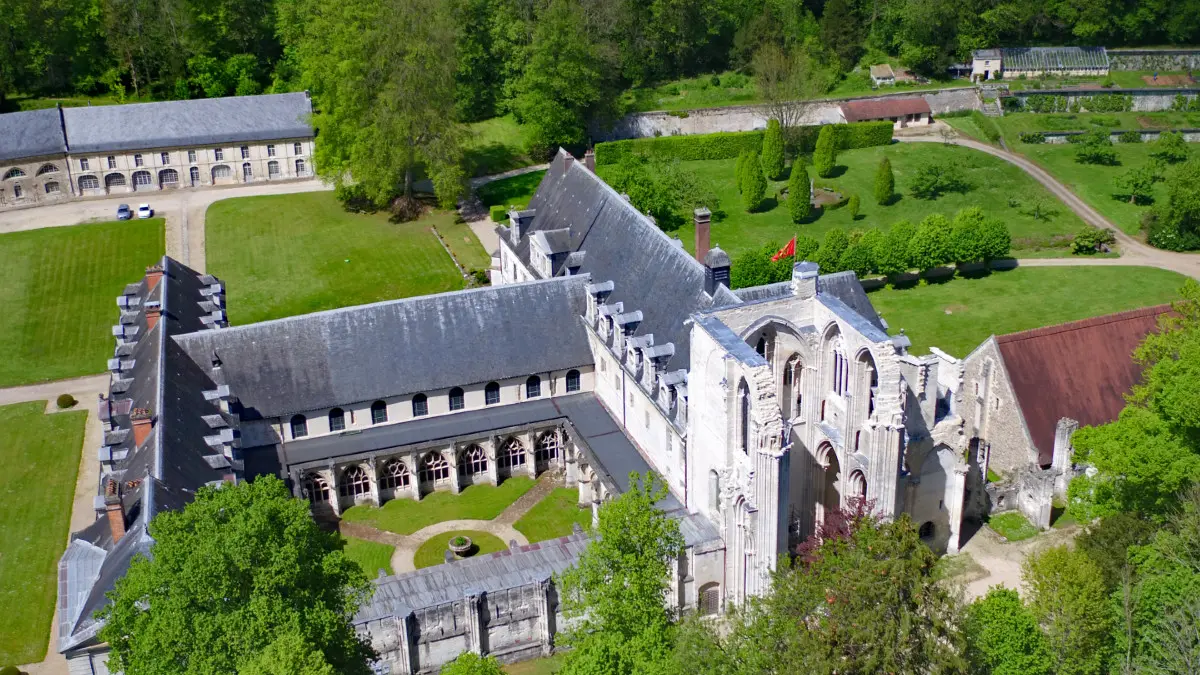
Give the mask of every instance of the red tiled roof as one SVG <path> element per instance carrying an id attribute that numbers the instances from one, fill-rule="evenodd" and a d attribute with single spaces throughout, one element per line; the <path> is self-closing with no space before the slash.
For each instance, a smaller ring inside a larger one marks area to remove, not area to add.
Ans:
<path id="1" fill-rule="evenodd" d="M 855 122 L 871 120 L 889 119 L 906 115 L 921 113 L 930 114 L 931 110 L 928 104 L 922 97 L 898 98 L 848 101 L 840 105 L 841 111 L 847 122 Z"/>
<path id="2" fill-rule="evenodd" d="M 1076 420 L 1082 425 L 1099 425 L 1115 420 L 1125 403 L 1124 397 L 1140 380 L 1142 369 L 1131 356 L 1146 335 L 1156 330 L 1159 317 L 1171 310 L 1171 305 L 1161 305 L 995 337 L 1012 385 L 1042 466 L 1051 463 L 1056 426 L 1059 419 L 1066 417 Z"/>

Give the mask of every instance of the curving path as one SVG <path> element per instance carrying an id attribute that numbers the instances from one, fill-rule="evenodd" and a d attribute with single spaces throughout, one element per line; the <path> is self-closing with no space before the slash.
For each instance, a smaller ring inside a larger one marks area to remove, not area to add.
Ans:
<path id="1" fill-rule="evenodd" d="M 997 157 L 1022 169 L 1086 222 L 1094 227 L 1111 229 L 1115 234 L 1121 253 L 1121 259 L 1081 258 L 1038 259 L 1024 259 L 1017 261 L 1020 266 L 1078 266 L 1103 265 L 1147 266 L 1170 270 L 1200 280 L 1200 254 L 1177 253 L 1154 248 L 1125 233 L 1050 174 L 1033 162 L 1023 156 L 961 136 L 949 139 L 938 136 L 911 136 L 896 136 L 899 142 L 949 143 L 979 151 Z"/>

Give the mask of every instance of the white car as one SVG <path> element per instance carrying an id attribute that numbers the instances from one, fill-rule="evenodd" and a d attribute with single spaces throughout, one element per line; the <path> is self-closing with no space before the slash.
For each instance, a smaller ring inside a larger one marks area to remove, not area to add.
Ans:
<path id="1" fill-rule="evenodd" d="M 150 205 L 146 203 L 138 205 L 137 214 L 138 219 L 144 219 L 151 218 L 154 214 L 154 212 Z"/>

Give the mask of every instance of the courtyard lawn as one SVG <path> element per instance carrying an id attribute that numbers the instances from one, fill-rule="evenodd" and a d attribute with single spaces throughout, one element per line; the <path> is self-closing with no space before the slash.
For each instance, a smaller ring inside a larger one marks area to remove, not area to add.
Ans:
<path id="1" fill-rule="evenodd" d="M 344 211 L 331 191 L 239 198 L 215 202 L 207 211 L 207 270 L 227 282 L 230 319 L 233 324 L 245 324 L 340 307 L 461 289 L 464 283 L 453 262 L 429 229 L 431 215 L 410 223 L 390 223 L 387 214 L 357 214 Z"/>
<path id="2" fill-rule="evenodd" d="M 344 551 L 347 557 L 359 564 L 368 577 L 373 579 L 378 576 L 380 569 L 387 575 L 392 575 L 393 573 L 390 563 L 395 547 L 385 544 L 370 541 L 344 535 L 345 545 Z"/>
<path id="3" fill-rule="evenodd" d="M 798 225 L 791 222 L 785 200 L 778 200 L 779 191 L 787 186 L 784 180 L 770 183 L 763 212 L 747 213 L 742 206 L 734 180 L 735 159 L 682 163 L 710 183 L 721 205 L 714 213 L 710 240 L 732 256 L 771 241 L 784 243 L 797 233 L 821 239 L 829 229 L 887 227 L 904 218 L 916 223 L 933 212 L 951 217 L 963 207 L 980 206 L 988 215 L 1001 218 L 1009 225 L 1015 252 L 1050 248 L 1066 255 L 1067 237 L 1083 227 L 1083 222 L 1018 167 L 986 154 L 967 148 L 930 143 L 899 143 L 894 145 L 846 151 L 838 155 L 839 175 L 829 179 L 816 179 L 818 184 L 831 185 L 847 197 L 854 192 L 862 199 L 859 220 L 852 220 L 847 209 L 815 210 L 816 218 Z M 909 194 L 908 179 L 925 162 L 957 165 L 972 187 L 966 194 L 951 193 L 934 200 L 919 200 Z M 888 206 L 877 206 L 872 197 L 876 168 L 884 155 L 890 158 L 895 178 L 897 198 Z M 694 248 L 694 230 L 689 211 L 684 225 L 669 234 L 681 238 L 688 251 Z M 1051 214 L 1043 221 L 1029 215 L 1032 202 L 1040 197 Z M 602 177 L 609 167 L 597 168 Z"/>
<path id="4" fill-rule="evenodd" d="M 1156 130 L 1200 127 L 1200 113 L 1192 112 L 1161 111 L 1154 112 L 1078 113 L 1007 113 L 1002 117 L 992 119 L 1000 128 L 1010 148 L 1019 152 L 1024 145 L 1018 146 L 1020 133 L 1038 131 L 1085 131 L 1098 128 L 1120 131 L 1135 130 Z"/>
<path id="5" fill-rule="evenodd" d="M 991 528 L 1010 542 L 1022 541 L 1031 538 L 1039 532 L 1020 512 L 1010 512 L 993 516 L 988 520 L 988 524 Z"/>
<path id="6" fill-rule="evenodd" d="M 545 175 L 546 171 L 537 171 L 487 183 L 477 190 L 478 195 L 485 206 L 502 205 L 527 205 Z"/>
<path id="7" fill-rule="evenodd" d="M 556 488 L 514 524 L 514 528 L 526 536 L 531 543 L 572 534 L 572 525 L 577 523 L 586 530 L 591 527 L 592 519 L 591 509 L 578 507 L 578 490 L 574 488 Z"/>
<path id="8" fill-rule="evenodd" d="M 503 671 L 508 675 L 552 675 L 557 672 L 562 667 L 565 657 L 564 653 L 551 656 L 503 666 Z"/>
<path id="9" fill-rule="evenodd" d="M 508 115 L 472 123 L 467 125 L 470 136 L 465 145 L 465 157 L 470 175 L 475 176 L 488 175 L 539 163 L 527 153 L 526 130 L 518 125 L 512 116 Z"/>
<path id="10" fill-rule="evenodd" d="M 46 404 L 41 401 L 0 407 L 0 460 L 6 468 L 0 479 L 0 603 L 6 610 L 0 614 L 0 664 L 10 665 L 42 661 L 46 653 L 57 592 L 57 564 L 67 541 L 74 492 L 87 415 L 85 411 L 45 414 Z"/>
<path id="11" fill-rule="evenodd" d="M 110 329 L 119 316 L 114 300 L 127 284 L 143 278 L 145 267 L 158 263 L 164 251 L 164 222 L 161 218 L 37 229 L 0 235 L 0 330 L 0 347 L 7 356 L 0 365 L 0 388 L 103 372 L 114 345 Z"/>
<path id="12" fill-rule="evenodd" d="M 515 476 L 504 480 L 499 487 L 486 484 L 467 486 L 457 496 L 448 491 L 439 491 L 423 496 L 420 501 L 404 498 L 391 499 L 381 507 L 366 505 L 357 505 L 343 512 L 342 519 L 351 522 L 360 521 L 367 522 L 376 527 L 403 535 L 409 535 L 435 523 L 453 520 L 492 520 L 535 485 L 534 479 L 524 476 Z"/>
<path id="13" fill-rule="evenodd" d="M 497 537 L 486 532 L 470 530 L 458 530 L 437 535 L 424 542 L 417 550 L 414 555 L 414 566 L 418 569 L 444 564 L 449 541 L 456 536 L 465 536 L 470 538 L 473 546 L 463 558 L 497 552 L 507 548 L 507 544 Z"/>
<path id="14" fill-rule="evenodd" d="M 868 293 L 872 304 L 888 323 L 893 336 L 903 329 L 913 342 L 912 354 L 925 354 L 930 346 L 936 346 L 959 359 L 966 356 L 992 334 L 1000 335 L 1132 309 L 1166 303 L 1178 299 L 1185 277 L 1173 272 L 1147 267 L 1101 266 L 1079 267 L 1025 267 L 978 277 L 954 279 L 901 289 L 880 289 Z"/>
<path id="15" fill-rule="evenodd" d="M 473 269 L 489 270 L 491 263 L 491 258 L 484 249 L 478 238 L 472 231 L 466 222 L 459 222 L 456 214 L 452 212 L 437 212 L 424 217 L 421 222 L 426 222 L 436 227 L 438 231 L 462 267 L 469 271 Z"/>

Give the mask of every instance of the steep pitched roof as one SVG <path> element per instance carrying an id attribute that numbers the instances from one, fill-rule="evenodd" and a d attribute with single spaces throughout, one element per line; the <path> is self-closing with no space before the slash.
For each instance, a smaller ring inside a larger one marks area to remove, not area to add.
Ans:
<path id="1" fill-rule="evenodd" d="M 322 312 L 215 331 L 206 331 L 175 337 L 178 344 L 198 363 L 205 365 L 217 353 L 227 382 L 240 400 L 244 418 L 271 417 L 468 384 L 570 368 L 591 363 L 591 353 L 579 317 L 586 312 L 586 277 L 572 277 L 403 299 Z"/>
<path id="2" fill-rule="evenodd" d="M 931 110 L 927 102 L 920 96 L 910 98 L 894 98 L 848 101 L 840 105 L 841 110 L 847 122 L 888 119 L 906 115 L 920 113 L 929 114 Z"/>
<path id="3" fill-rule="evenodd" d="M 68 147 L 72 153 L 115 151 L 193 145 L 201 145 L 311 137 L 313 133 L 309 120 L 312 110 L 308 94 L 294 93 L 90 107 L 63 108 Z"/>
<path id="4" fill-rule="evenodd" d="M 10 113 L 0 115 L 0 162 L 10 160 L 48 155 L 63 154 L 67 151 L 59 109 L 50 109 Z"/>
<path id="5" fill-rule="evenodd" d="M 1140 380 L 1142 369 L 1132 358 L 1132 353 L 1146 336 L 1156 330 L 1159 317 L 1171 310 L 1170 305 L 1161 305 L 996 337 L 997 344 L 1030 435 L 1039 454 L 1039 462 L 1044 465 L 1051 462 L 1056 425 L 1062 417 L 1072 418 L 1083 425 L 1099 425 L 1115 420 L 1125 403 L 1125 396 Z"/>

